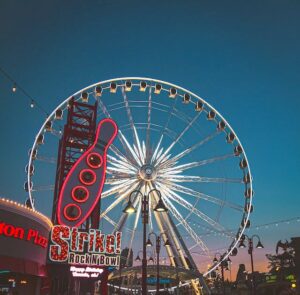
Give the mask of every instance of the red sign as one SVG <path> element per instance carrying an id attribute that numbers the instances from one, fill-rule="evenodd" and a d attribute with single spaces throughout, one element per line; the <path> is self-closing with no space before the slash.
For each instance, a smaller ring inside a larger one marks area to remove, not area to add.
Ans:
<path id="1" fill-rule="evenodd" d="M 14 226 L 14 225 L 3 222 L 0 222 L 0 235 L 4 235 L 3 236 L 27 241 L 39 246 L 46 248 L 48 243 L 48 239 L 40 234 L 39 231 L 31 228 L 27 230 L 22 227 L 18 226 Z"/>
<path id="2" fill-rule="evenodd" d="M 91 147 L 78 159 L 67 175 L 60 192 L 57 209 L 57 216 L 59 224 L 71 227 L 78 227 L 89 217 L 101 197 L 103 186 L 105 181 L 106 169 L 106 158 L 107 150 L 117 134 L 118 128 L 115 122 L 111 118 L 106 118 L 99 122 L 96 133 L 95 140 Z"/>
<path id="3" fill-rule="evenodd" d="M 100 230 L 92 229 L 88 231 L 82 231 L 77 228 L 71 228 L 67 226 L 57 225 L 53 227 L 51 234 L 51 240 L 52 244 L 50 245 L 49 256 L 50 260 L 54 262 L 66 262 L 73 265 L 89 265 L 114 266 L 119 265 L 120 261 L 121 243 L 122 232 L 117 232 L 114 234 L 103 234 Z"/>

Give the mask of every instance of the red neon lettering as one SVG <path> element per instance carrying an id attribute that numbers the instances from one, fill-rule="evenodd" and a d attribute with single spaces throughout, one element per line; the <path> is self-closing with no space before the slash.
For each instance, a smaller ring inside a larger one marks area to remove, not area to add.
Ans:
<path id="1" fill-rule="evenodd" d="M 77 243 L 77 239 L 78 229 L 76 228 L 72 228 L 71 241 L 71 251 L 76 251 L 78 250 Z"/>
<path id="2" fill-rule="evenodd" d="M 87 241 L 88 241 L 89 235 L 87 232 L 80 232 L 79 235 L 79 241 L 78 248 L 78 252 L 83 252 L 84 248 L 84 242 Z"/>
<path id="3" fill-rule="evenodd" d="M 1 222 L 0 225 L 0 235 L 5 235 L 3 236 L 19 239 L 24 240 L 25 234 L 25 229 L 21 227 L 14 227 L 16 226 L 9 224 L 4 223 L 6 222 Z M 44 248 L 46 248 L 49 240 L 41 235 L 40 236 L 38 231 L 33 229 L 29 229 L 26 238 L 27 241 L 31 241 L 35 244 L 40 246 Z"/>
<path id="4" fill-rule="evenodd" d="M 96 236 L 94 252 L 96 252 L 103 253 L 104 251 L 104 234 L 101 234 L 101 231 L 96 231 Z"/>
<path id="5" fill-rule="evenodd" d="M 115 236 L 113 235 L 107 235 L 106 242 L 106 253 L 111 254 L 113 254 L 115 250 Z"/>
<path id="6" fill-rule="evenodd" d="M 116 247 L 115 252 L 116 254 L 120 254 L 121 252 L 121 239 L 122 233 L 120 232 L 116 232 Z"/>
<path id="7" fill-rule="evenodd" d="M 51 245 L 50 248 L 50 259 L 54 261 L 58 261 L 63 262 L 61 261 L 66 261 L 68 257 L 69 248 L 69 244 L 63 239 L 69 239 L 70 237 L 70 231 L 69 227 L 61 226 L 54 226 L 52 232 L 51 236 L 52 242 L 56 244 L 55 245 Z"/>

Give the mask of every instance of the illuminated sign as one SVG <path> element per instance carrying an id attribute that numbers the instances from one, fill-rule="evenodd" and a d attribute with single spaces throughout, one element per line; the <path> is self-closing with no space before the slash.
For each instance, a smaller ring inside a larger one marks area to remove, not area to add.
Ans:
<path id="1" fill-rule="evenodd" d="M 159 278 L 159 283 L 162 284 L 169 284 L 171 283 L 171 279 L 169 278 Z M 147 283 L 150 284 L 156 284 L 157 282 L 157 278 L 155 277 L 148 277 L 147 279 Z"/>
<path id="2" fill-rule="evenodd" d="M 88 150 L 81 155 L 81 156 L 72 167 L 65 179 L 61 188 L 58 201 L 57 212 L 58 223 L 61 225 L 65 225 L 71 227 L 78 227 L 88 218 L 100 199 L 105 180 L 106 172 L 106 161 L 107 150 L 118 133 L 118 128 L 115 122 L 111 118 L 106 118 L 99 122 L 96 133 L 94 142 Z"/>
<path id="3" fill-rule="evenodd" d="M 114 234 L 103 234 L 100 230 L 92 229 L 88 231 L 82 231 L 75 227 L 71 228 L 67 226 L 57 225 L 53 227 L 51 234 L 51 243 L 49 251 L 49 257 L 51 261 L 55 262 L 72 264 L 73 265 L 86 265 L 109 266 L 116 266 L 120 264 L 121 242 L 122 232 L 117 232 Z"/>
<path id="4" fill-rule="evenodd" d="M 266 278 L 266 282 L 269 283 L 273 283 L 277 281 L 277 275 L 267 275 Z M 295 277 L 293 274 L 288 274 L 290 275 L 285 276 L 285 280 L 288 281 L 292 282 L 296 282 L 296 278 Z"/>
<path id="5" fill-rule="evenodd" d="M 30 242 L 41 247 L 46 248 L 48 243 L 48 239 L 42 235 L 41 235 L 39 231 L 31 228 L 27 230 L 24 228 L 20 226 L 15 226 L 11 224 L 0 221 L 0 235 L 11 238 L 18 239 Z"/>
<path id="6" fill-rule="evenodd" d="M 70 269 L 71 272 L 73 277 L 90 278 L 98 278 L 101 273 L 103 273 L 104 269 L 100 268 L 92 267 L 79 267 L 71 266 Z"/>

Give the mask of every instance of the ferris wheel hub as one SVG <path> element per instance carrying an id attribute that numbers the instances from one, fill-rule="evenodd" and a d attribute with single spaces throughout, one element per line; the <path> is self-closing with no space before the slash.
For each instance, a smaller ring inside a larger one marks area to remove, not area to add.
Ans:
<path id="1" fill-rule="evenodd" d="M 147 165 L 144 165 L 140 168 L 139 173 L 140 178 L 146 181 L 151 181 L 155 179 L 157 175 L 157 172 L 154 166 L 149 164 L 145 164 Z"/>

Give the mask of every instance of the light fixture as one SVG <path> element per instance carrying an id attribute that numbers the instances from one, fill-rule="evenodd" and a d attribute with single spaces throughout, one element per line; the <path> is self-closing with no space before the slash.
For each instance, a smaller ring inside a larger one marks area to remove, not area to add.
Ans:
<path id="1" fill-rule="evenodd" d="M 149 237 L 146 243 L 146 246 L 149 247 L 151 247 L 153 245 L 150 239 Z"/>
<path id="2" fill-rule="evenodd" d="M 129 200 L 126 206 L 123 210 L 124 213 L 129 213 L 127 214 L 135 213 L 136 211 L 136 210 L 132 203 L 130 199 Z"/>
<path id="3" fill-rule="evenodd" d="M 110 85 L 110 92 L 112 93 L 116 93 L 117 89 L 117 84 L 115 82 L 111 82 Z"/>
<path id="4" fill-rule="evenodd" d="M 140 261 L 141 260 L 138 254 L 137 257 L 136 256 L 135 261 Z"/>
<path id="5" fill-rule="evenodd" d="M 99 97 L 102 95 L 102 87 L 101 86 L 97 86 L 96 88 L 95 86 L 95 94 L 98 98 Z"/>
<path id="6" fill-rule="evenodd" d="M 246 247 L 244 243 L 244 240 L 241 240 L 238 247 L 241 248 L 245 248 Z"/>
<path id="7" fill-rule="evenodd" d="M 154 260 L 152 256 L 149 258 L 149 262 L 154 262 Z"/>
<path id="8" fill-rule="evenodd" d="M 190 95 L 187 93 L 185 93 L 183 97 L 183 103 L 188 104 L 190 101 Z"/>
<path id="9" fill-rule="evenodd" d="M 198 112 L 201 112 L 203 110 L 204 106 L 202 102 L 201 101 L 197 101 L 195 106 L 195 110 Z"/>
<path id="10" fill-rule="evenodd" d="M 35 104 L 33 100 L 31 100 L 30 107 L 33 108 L 34 108 Z"/>
<path id="11" fill-rule="evenodd" d="M 216 113 L 212 110 L 208 112 L 207 117 L 208 120 L 214 120 L 216 116 Z"/>
<path id="12" fill-rule="evenodd" d="M 170 246 L 170 243 L 168 238 L 164 244 L 164 246 Z"/>
<path id="13" fill-rule="evenodd" d="M 145 81 L 141 81 L 140 84 L 140 89 L 139 90 L 143 92 L 145 92 L 145 91 L 147 87 L 147 83 Z"/>
<path id="14" fill-rule="evenodd" d="M 239 166 L 240 166 L 241 169 L 243 169 L 247 167 L 248 166 L 247 161 L 244 157 L 240 162 Z"/>
<path id="15" fill-rule="evenodd" d="M 40 134 L 39 136 L 38 134 L 37 143 L 37 144 L 41 144 L 39 145 L 44 144 L 44 135 Z"/>
<path id="16" fill-rule="evenodd" d="M 169 90 L 169 97 L 171 98 L 175 98 L 177 94 L 177 89 L 173 87 Z"/>
<path id="17" fill-rule="evenodd" d="M 256 248 L 260 249 L 263 248 L 264 248 L 264 247 L 260 240 L 259 240 L 256 246 Z"/>
<path id="18" fill-rule="evenodd" d="M 61 109 L 57 109 L 55 113 L 55 119 L 57 120 L 61 120 L 63 115 L 63 111 Z"/>
<path id="19" fill-rule="evenodd" d="M 162 89 L 162 85 L 160 84 L 156 84 L 155 87 L 154 93 L 156 94 L 160 94 L 160 93 Z"/>
<path id="20" fill-rule="evenodd" d="M 126 81 L 125 84 L 125 91 L 131 91 L 132 87 L 132 82 L 130 81 Z"/>
<path id="21" fill-rule="evenodd" d="M 163 202 L 161 198 L 159 198 L 159 200 L 155 208 L 154 207 L 154 211 L 159 212 L 167 212 L 168 210 Z"/>
<path id="22" fill-rule="evenodd" d="M 52 123 L 50 120 L 46 122 L 45 126 L 45 130 L 49 132 L 53 131 L 52 130 Z"/>
<path id="23" fill-rule="evenodd" d="M 15 92 L 17 91 L 17 87 L 15 82 L 12 88 L 12 91 Z"/>
<path id="24" fill-rule="evenodd" d="M 82 102 L 83 102 L 87 103 L 88 101 L 88 93 L 86 92 L 84 92 L 81 94 L 81 98 Z"/>
<path id="25" fill-rule="evenodd" d="M 225 122 L 224 121 L 220 121 L 218 124 L 217 129 L 220 131 L 224 130 L 226 126 Z"/>

